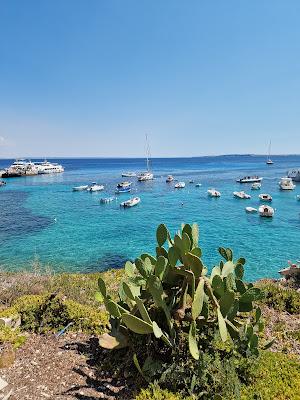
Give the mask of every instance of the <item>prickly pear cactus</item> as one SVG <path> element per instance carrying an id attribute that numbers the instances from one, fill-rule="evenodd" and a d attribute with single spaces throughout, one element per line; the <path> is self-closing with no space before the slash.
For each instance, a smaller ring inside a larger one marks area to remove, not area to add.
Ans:
<path id="1" fill-rule="evenodd" d="M 100 338 L 100 344 L 104 347 L 112 349 L 128 346 L 128 332 L 140 335 L 150 335 L 153 340 L 161 340 L 175 352 L 178 332 L 188 326 L 187 334 L 188 346 L 191 355 L 194 359 L 198 359 L 201 351 L 199 347 L 199 336 L 209 325 L 223 342 L 231 342 L 243 355 L 252 354 L 257 355 L 259 346 L 259 333 L 263 328 L 260 309 L 254 306 L 255 301 L 262 297 L 260 290 L 243 281 L 245 261 L 244 257 L 234 261 L 232 249 L 219 247 L 219 252 L 222 257 L 220 263 L 212 268 L 210 275 L 201 257 L 202 253 L 198 243 L 199 239 L 199 230 L 197 225 L 184 224 L 179 232 L 172 238 L 166 226 L 162 224 L 157 227 L 156 237 L 157 241 L 156 255 L 143 254 L 133 262 L 128 261 L 125 266 L 126 280 L 121 283 L 119 290 L 119 302 L 114 301 L 107 292 L 105 283 L 100 277 L 99 282 L 99 291 L 95 297 L 104 302 L 105 306 L 111 317 L 112 332 Z"/>

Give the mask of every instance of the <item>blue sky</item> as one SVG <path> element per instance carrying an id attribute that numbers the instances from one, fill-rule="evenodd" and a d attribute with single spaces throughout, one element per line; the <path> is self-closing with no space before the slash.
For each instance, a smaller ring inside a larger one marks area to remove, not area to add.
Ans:
<path id="1" fill-rule="evenodd" d="M 188 156 L 233 153 L 265 153 L 271 138 L 274 153 L 300 153 L 300 44 L 300 1 L 254 0 L 250 1 L 146 0 L 2 0 L 0 4 L 0 157 L 23 156 L 144 156 L 145 133 L 148 133 L 153 156 Z"/>

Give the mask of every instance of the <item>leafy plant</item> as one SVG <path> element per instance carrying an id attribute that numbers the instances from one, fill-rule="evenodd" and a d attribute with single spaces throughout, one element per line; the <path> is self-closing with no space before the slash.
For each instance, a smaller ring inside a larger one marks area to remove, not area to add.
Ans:
<path id="1" fill-rule="evenodd" d="M 104 280 L 100 278 L 98 282 L 99 290 L 96 294 L 97 299 L 104 302 L 106 308 L 110 315 L 111 332 L 100 337 L 100 346 L 110 349 L 118 349 L 128 346 L 134 347 L 140 335 L 144 337 L 149 355 L 142 366 L 134 354 L 134 363 L 145 379 L 150 381 L 164 370 L 164 362 L 179 354 L 179 349 L 188 347 L 190 354 L 194 360 L 200 360 L 205 352 L 213 347 L 213 342 L 223 343 L 222 353 L 234 352 L 246 357 L 259 355 L 259 334 L 263 329 L 260 308 L 254 306 L 254 302 L 262 298 L 261 290 L 243 281 L 245 261 L 244 257 L 234 261 L 232 249 L 219 247 L 219 252 L 223 258 L 218 265 L 213 267 L 210 275 L 201 258 L 202 252 L 198 244 L 199 236 L 198 226 L 186 224 L 172 238 L 166 226 L 162 224 L 157 227 L 156 236 L 157 240 L 156 255 L 143 254 L 133 262 L 128 261 L 125 266 L 126 279 L 119 286 L 119 301 L 115 301 L 108 292 Z M 154 361 L 156 364 L 155 368 L 149 368 Z"/>

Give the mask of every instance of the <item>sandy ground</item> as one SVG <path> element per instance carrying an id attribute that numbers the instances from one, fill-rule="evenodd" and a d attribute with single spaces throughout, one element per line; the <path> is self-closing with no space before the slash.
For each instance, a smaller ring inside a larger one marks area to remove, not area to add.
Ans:
<path id="1" fill-rule="evenodd" d="M 97 339 L 86 335 L 70 333 L 58 339 L 52 334 L 46 335 L 30 335 L 26 343 L 17 351 L 14 365 L 6 369 L 0 369 L 0 376 L 9 384 L 2 393 L 8 393 L 12 388 L 13 392 L 8 400 L 32 400 L 55 399 L 60 400 L 73 399 L 86 400 L 107 399 L 111 400 L 120 399 L 130 399 L 130 390 L 124 382 L 105 378 L 95 366 L 102 350 L 99 348 Z"/>

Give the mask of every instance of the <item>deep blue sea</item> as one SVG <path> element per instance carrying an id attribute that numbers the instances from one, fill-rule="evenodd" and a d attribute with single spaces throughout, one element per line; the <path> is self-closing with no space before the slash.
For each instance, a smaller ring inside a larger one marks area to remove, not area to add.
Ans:
<path id="1" fill-rule="evenodd" d="M 153 159 L 152 164 L 155 180 L 142 183 L 133 178 L 133 193 L 141 197 L 141 204 L 128 210 L 120 208 L 119 203 L 129 198 L 128 194 L 120 195 L 115 203 L 103 205 L 99 203 L 100 197 L 113 196 L 117 182 L 122 181 L 121 173 L 125 171 L 141 171 L 145 169 L 145 159 L 63 159 L 51 160 L 62 164 L 66 171 L 61 174 L 7 179 L 7 186 L 0 188 L 0 267 L 12 271 L 30 267 L 35 260 L 55 271 L 88 272 L 103 270 L 113 267 L 121 267 L 127 259 L 133 259 L 143 252 L 155 253 L 155 231 L 158 224 L 164 222 L 174 234 L 183 222 L 189 223 L 196 222 L 200 225 L 200 244 L 202 248 L 204 261 L 209 268 L 220 259 L 216 248 L 220 246 L 232 247 L 236 257 L 244 256 L 247 260 L 247 278 L 277 277 L 277 270 L 285 265 L 288 259 L 295 260 L 300 258 L 300 201 L 296 201 L 296 195 L 300 193 L 300 183 L 294 191 L 281 192 L 278 187 L 279 178 L 286 175 L 286 171 L 293 167 L 300 167 L 300 156 L 273 156 L 274 166 L 267 166 L 263 156 L 222 156 L 214 157 Z M 277 210 L 273 219 L 264 219 L 255 214 L 245 214 L 245 206 L 259 207 L 258 196 L 260 192 L 270 193 L 273 197 L 273 207 Z M 264 179 L 261 191 L 250 191 L 250 185 L 241 185 L 235 182 L 236 178 L 250 174 L 262 175 Z M 72 192 L 72 186 L 90 184 L 93 180 L 105 185 L 105 191 L 100 193 Z M 173 184 L 165 184 L 167 174 L 172 174 L 175 178 L 186 182 L 186 189 L 176 190 Z M 233 198 L 232 192 L 237 189 L 246 191 L 252 195 L 251 200 L 240 200 Z M 213 187 L 222 192 L 221 199 L 208 198 L 206 190 Z M 13 160 L 0 160 L 0 169 L 11 164 Z M 190 179 L 203 185 L 199 188 L 189 183 Z"/>

